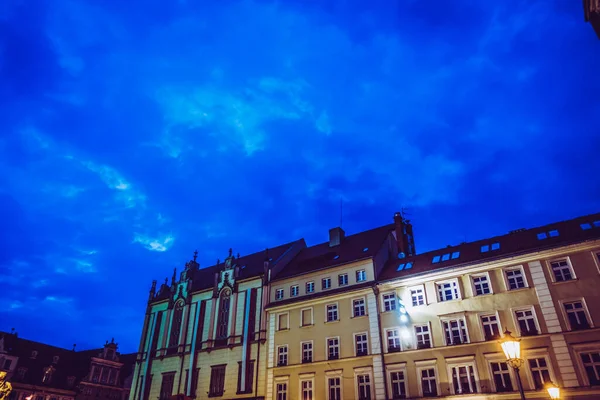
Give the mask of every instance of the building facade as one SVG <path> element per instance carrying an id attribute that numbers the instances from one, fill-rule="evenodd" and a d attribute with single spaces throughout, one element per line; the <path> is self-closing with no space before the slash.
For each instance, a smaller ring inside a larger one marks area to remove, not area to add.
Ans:
<path id="1" fill-rule="evenodd" d="M 600 37 L 600 0 L 583 0 L 584 9 L 584 13 L 585 21 L 590 23 L 594 29 L 599 39 Z"/>

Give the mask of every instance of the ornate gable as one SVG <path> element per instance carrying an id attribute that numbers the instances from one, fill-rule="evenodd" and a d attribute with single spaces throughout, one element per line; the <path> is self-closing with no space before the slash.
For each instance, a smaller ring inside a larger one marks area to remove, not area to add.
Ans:
<path id="1" fill-rule="evenodd" d="M 235 286 L 235 281 L 237 277 L 236 271 L 237 267 L 236 258 L 232 255 L 232 250 L 230 247 L 228 256 L 225 260 L 222 267 L 218 273 L 216 285 L 217 283 L 216 291 L 217 293 L 221 291 L 224 287 L 228 287 L 233 290 Z"/>

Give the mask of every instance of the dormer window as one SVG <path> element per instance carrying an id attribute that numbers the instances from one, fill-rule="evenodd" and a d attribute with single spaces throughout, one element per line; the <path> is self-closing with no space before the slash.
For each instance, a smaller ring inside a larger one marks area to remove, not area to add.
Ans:
<path id="1" fill-rule="evenodd" d="M 436 263 L 443 262 L 447 261 L 451 259 L 457 259 L 460 257 L 460 253 L 461 252 L 457 251 L 456 252 L 446 253 L 442 255 L 437 255 L 432 258 L 432 263 Z"/>
<path id="2" fill-rule="evenodd" d="M 402 263 L 397 267 L 397 271 L 401 271 L 407 269 L 411 269 L 413 265 L 413 262 L 408 262 L 406 263 Z"/>
<path id="3" fill-rule="evenodd" d="M 555 229 L 555 230 L 546 231 L 538 233 L 537 235 L 537 239 L 539 240 L 543 240 L 550 237 L 558 237 L 559 235 L 559 231 Z"/>
<path id="4" fill-rule="evenodd" d="M 483 253 L 491 251 L 495 251 L 500 249 L 500 243 L 498 242 L 494 242 L 494 243 L 482 245 L 481 248 L 481 253 Z"/>
<path id="5" fill-rule="evenodd" d="M 59 356 L 53 356 L 53 364 L 57 364 L 59 361 Z"/>
<path id="6" fill-rule="evenodd" d="M 38 354 L 38 352 L 34 350 L 33 352 L 32 350 L 31 357 L 29 358 L 33 359 L 36 359 Z"/>

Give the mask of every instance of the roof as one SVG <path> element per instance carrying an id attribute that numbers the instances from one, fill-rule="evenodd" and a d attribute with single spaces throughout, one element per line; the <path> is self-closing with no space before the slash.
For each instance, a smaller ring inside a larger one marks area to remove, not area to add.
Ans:
<path id="1" fill-rule="evenodd" d="M 389 234 L 394 230 L 395 224 L 389 224 L 348 236 L 342 239 L 341 243 L 336 246 L 330 247 L 329 241 L 302 249 L 297 256 L 280 271 L 271 281 L 275 281 L 324 269 L 346 264 L 360 260 L 374 257 L 379 250 Z"/>
<path id="2" fill-rule="evenodd" d="M 528 229 L 520 229 L 507 234 L 444 248 L 401 259 L 391 259 L 384 268 L 380 276 L 380 280 L 389 280 L 423 274 L 437 270 L 495 260 L 526 253 L 553 248 L 600 238 L 600 213 L 598 213 Z"/>

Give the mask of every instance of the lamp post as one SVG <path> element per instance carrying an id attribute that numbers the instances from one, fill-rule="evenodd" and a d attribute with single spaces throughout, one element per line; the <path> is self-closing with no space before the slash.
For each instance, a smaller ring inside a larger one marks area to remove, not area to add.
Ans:
<path id="1" fill-rule="evenodd" d="M 560 389 L 557 385 L 552 382 L 548 382 L 545 386 L 546 389 L 549 395 L 552 400 L 556 400 L 560 399 Z"/>
<path id="2" fill-rule="evenodd" d="M 514 369 L 516 375 L 518 388 L 521 398 L 521 400 L 525 400 L 525 397 L 519 372 L 519 369 L 522 365 L 524 361 L 521 357 L 520 339 L 518 339 L 512 336 L 510 331 L 506 330 L 504 333 L 504 336 L 500 343 L 505 355 L 507 360 L 507 364 Z"/>

